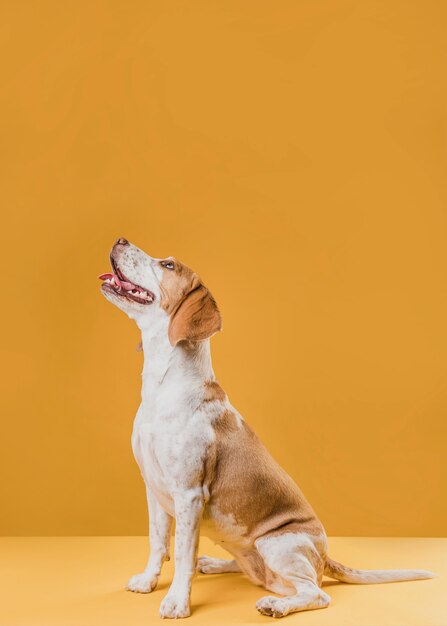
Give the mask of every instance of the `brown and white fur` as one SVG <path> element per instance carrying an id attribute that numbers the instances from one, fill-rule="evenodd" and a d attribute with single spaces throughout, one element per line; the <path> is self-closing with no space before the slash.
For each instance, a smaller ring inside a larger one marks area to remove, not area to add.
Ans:
<path id="1" fill-rule="evenodd" d="M 191 584 L 197 569 L 205 573 L 244 572 L 252 582 L 282 596 L 263 596 L 255 605 L 260 613 L 280 618 L 292 612 L 327 607 L 331 599 L 322 588 L 322 574 L 349 583 L 374 583 L 430 578 L 432 572 L 417 570 L 353 570 L 330 559 L 327 554 L 327 540 L 322 524 L 296 484 L 276 462 L 249 426 L 230 403 L 226 394 L 216 381 L 211 362 L 209 337 L 221 329 L 221 317 L 214 298 L 195 273 L 174 258 L 154 259 L 124 239 L 119 239 L 111 251 L 113 274 L 101 275 L 103 295 L 136 322 L 141 331 L 144 362 L 142 381 L 142 401 L 135 419 L 132 437 L 133 451 L 146 485 L 150 522 L 150 554 L 146 569 L 129 580 L 127 588 L 132 591 L 146 593 L 155 589 L 163 562 L 169 558 L 170 530 L 175 518 L 175 573 L 171 586 L 160 607 L 160 616 L 164 618 L 189 617 Z M 197 559 L 197 549 L 200 532 L 210 537 L 234 557 L 227 561 L 204 556 Z"/>

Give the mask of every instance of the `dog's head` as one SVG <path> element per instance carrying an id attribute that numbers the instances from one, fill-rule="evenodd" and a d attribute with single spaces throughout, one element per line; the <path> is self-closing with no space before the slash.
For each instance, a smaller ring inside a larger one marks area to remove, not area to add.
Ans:
<path id="1" fill-rule="evenodd" d="M 168 335 L 170 343 L 174 346 L 181 341 L 197 342 L 210 337 L 221 329 L 221 317 L 216 303 L 211 294 L 201 281 L 198 275 L 189 268 L 174 258 L 154 259 L 124 238 L 120 238 L 113 247 L 110 254 L 112 273 L 106 273 L 98 276 L 103 282 L 101 288 L 105 297 L 132 318 L 136 320 L 140 327 L 148 327 L 155 315 L 163 315 L 168 317 Z"/>

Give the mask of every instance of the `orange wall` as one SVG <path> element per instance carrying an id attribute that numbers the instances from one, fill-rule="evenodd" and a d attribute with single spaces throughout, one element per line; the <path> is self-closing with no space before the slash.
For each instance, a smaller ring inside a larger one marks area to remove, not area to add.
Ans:
<path id="1" fill-rule="evenodd" d="M 129 448 L 132 420 L 138 405 L 142 355 L 134 352 L 139 333 L 129 320 L 100 296 L 97 274 L 108 269 L 107 252 L 116 237 L 123 235 L 156 257 L 173 254 L 200 272 L 221 306 L 225 330 L 212 341 L 216 373 L 230 398 L 304 490 L 332 535 L 445 535 L 446 526 L 445 473 L 447 388 L 446 201 L 446 4 L 439 1 L 204 1 L 61 2 L 5 2 L 2 7 L 1 160 L 3 304 L 1 308 L 2 344 L 1 531 L 5 534 L 138 534 L 146 532 L 144 488 Z"/>

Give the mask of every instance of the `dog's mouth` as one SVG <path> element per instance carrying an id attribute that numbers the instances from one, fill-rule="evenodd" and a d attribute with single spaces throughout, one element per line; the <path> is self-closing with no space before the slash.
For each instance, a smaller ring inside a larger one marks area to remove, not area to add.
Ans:
<path id="1" fill-rule="evenodd" d="M 112 268 L 115 272 L 111 273 L 102 273 L 98 278 L 103 281 L 102 288 L 106 291 L 112 292 L 131 301 L 146 305 L 151 304 L 155 299 L 155 295 L 150 291 L 143 287 L 137 285 L 128 280 L 117 266 L 115 262 L 111 259 Z"/>

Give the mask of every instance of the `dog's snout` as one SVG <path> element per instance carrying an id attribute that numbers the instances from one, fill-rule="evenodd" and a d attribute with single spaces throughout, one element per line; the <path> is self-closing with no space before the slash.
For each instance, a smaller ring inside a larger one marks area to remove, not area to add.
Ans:
<path id="1" fill-rule="evenodd" d="M 120 237 L 116 242 L 115 246 L 116 245 L 128 245 L 129 243 L 130 242 L 126 239 L 122 237 Z"/>

